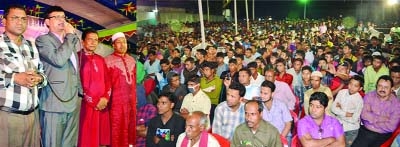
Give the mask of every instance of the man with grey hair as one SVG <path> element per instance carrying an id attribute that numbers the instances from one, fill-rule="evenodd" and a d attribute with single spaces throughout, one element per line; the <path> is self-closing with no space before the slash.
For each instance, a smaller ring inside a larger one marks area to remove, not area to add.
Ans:
<path id="1" fill-rule="evenodd" d="M 208 116 L 204 113 L 200 111 L 194 111 L 187 116 L 186 121 L 186 126 L 185 133 L 180 134 L 178 138 L 176 146 L 179 147 L 220 147 L 220 146 L 217 140 L 212 135 L 207 132 Z"/>

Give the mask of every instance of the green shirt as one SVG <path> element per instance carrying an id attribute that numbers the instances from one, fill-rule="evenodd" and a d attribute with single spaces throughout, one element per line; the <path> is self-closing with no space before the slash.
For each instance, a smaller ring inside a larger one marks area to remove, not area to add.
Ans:
<path id="1" fill-rule="evenodd" d="M 253 133 L 246 123 L 243 123 L 236 127 L 235 132 L 233 138 L 231 142 L 231 147 L 240 147 L 244 146 L 259 147 L 281 147 L 283 146 L 281 142 L 280 135 L 277 129 L 269 123 L 264 120 L 261 120 L 259 126 L 259 127 L 255 133 Z"/>
<path id="2" fill-rule="evenodd" d="M 375 72 L 374 68 L 373 70 L 373 65 L 371 65 L 367 67 L 364 74 L 364 89 L 365 93 L 367 93 L 376 89 L 376 85 L 377 81 L 378 80 L 380 76 L 385 75 L 389 75 L 389 69 L 384 65 L 377 71 L 379 72 Z"/>
<path id="3" fill-rule="evenodd" d="M 146 72 L 145 74 L 145 70 L 144 67 L 142 63 L 138 61 L 136 61 L 136 68 L 137 66 L 136 71 L 136 79 L 137 83 L 142 83 L 142 82 L 144 79 Z"/>
<path id="4" fill-rule="evenodd" d="M 218 76 L 214 76 L 213 80 L 207 81 L 206 77 L 202 77 L 200 83 L 200 88 L 207 94 L 211 101 L 211 104 L 215 104 L 215 105 L 219 104 L 219 98 L 222 88 L 222 81 Z"/>

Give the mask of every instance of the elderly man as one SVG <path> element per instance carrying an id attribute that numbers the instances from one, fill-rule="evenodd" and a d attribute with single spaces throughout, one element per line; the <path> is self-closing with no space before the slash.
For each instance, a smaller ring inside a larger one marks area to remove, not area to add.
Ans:
<path id="1" fill-rule="evenodd" d="M 329 100 L 326 94 L 322 92 L 316 92 L 311 95 L 309 102 L 310 108 L 309 107 L 310 115 L 306 116 L 298 122 L 298 126 L 297 130 L 298 132 L 298 136 L 303 146 L 316 146 L 320 147 L 324 146 L 335 147 L 345 147 L 345 138 L 343 128 L 339 121 L 333 117 L 326 115 L 326 109 L 328 105 Z"/>
<path id="2" fill-rule="evenodd" d="M 0 35 L 0 52 L 1 50 L 0 61 L 1 65 L 0 82 L 0 145 L 7 147 L 22 146 L 37 147 L 41 147 L 40 136 L 40 131 L 39 116 L 37 108 L 39 102 L 37 89 L 46 85 L 46 81 L 41 63 L 39 59 L 39 55 L 37 49 L 32 45 L 30 41 L 26 40 L 22 35 L 25 31 L 27 26 L 27 16 L 24 7 L 15 5 L 8 7 L 5 11 L 4 17 L 2 21 L 5 27 L 5 32 Z"/>
<path id="3" fill-rule="evenodd" d="M 370 92 L 365 95 L 364 100 L 364 106 L 361 113 L 361 121 L 363 125 L 360 127 L 359 132 L 357 137 L 351 147 L 378 147 L 386 141 L 391 135 L 398 125 L 400 121 L 400 102 L 392 92 L 393 85 L 393 81 L 390 76 L 384 75 L 378 78 L 376 86 L 376 90 Z"/>
<path id="4" fill-rule="evenodd" d="M 333 101 L 333 96 L 331 91 L 328 87 L 321 85 L 322 73 L 318 71 L 314 71 L 311 75 L 311 84 L 312 88 L 308 90 L 304 93 L 304 108 L 305 114 L 309 115 L 309 107 L 310 97 L 313 93 L 318 92 L 322 92 L 326 94 L 329 100 L 327 107 L 326 106 L 327 110 L 325 111 L 327 114 L 332 116 L 331 111 L 331 105 Z"/>
<path id="5" fill-rule="evenodd" d="M 185 132 L 179 135 L 177 142 L 176 147 L 220 147 L 219 143 L 218 142 L 211 134 L 207 133 L 207 126 L 208 116 L 202 112 L 200 111 L 193 111 L 186 119 L 186 127 Z"/>
<path id="6" fill-rule="evenodd" d="M 66 17 L 63 8 L 56 6 L 50 6 L 45 13 L 44 22 L 49 29 L 49 33 L 44 35 L 39 36 L 36 40 L 36 45 L 38 49 L 40 57 L 42 61 L 46 76 L 48 77 L 49 85 L 43 88 L 40 93 L 40 116 L 42 131 L 42 142 L 44 147 L 76 146 L 78 137 L 78 129 L 81 100 L 77 95 L 82 93 L 79 71 L 79 65 L 77 53 L 77 47 L 79 43 L 79 39 L 77 35 L 75 35 L 75 28 L 70 24 L 66 22 Z"/>
<path id="7" fill-rule="evenodd" d="M 266 121 L 262 119 L 262 114 L 264 107 L 262 101 L 250 100 L 245 105 L 245 118 L 246 122 L 239 125 L 235 130 L 231 144 L 232 147 L 247 146 L 259 147 L 263 146 L 272 147 L 281 147 L 282 145 L 279 132 L 276 128 Z"/>
<path id="8" fill-rule="evenodd" d="M 136 72 L 135 59 L 126 53 L 127 51 L 127 41 L 124 34 L 119 32 L 112 35 L 112 44 L 114 49 L 114 53 L 110 55 L 105 58 L 109 73 L 113 77 L 110 77 L 112 91 L 110 105 L 111 133 L 111 146 L 118 146 L 125 147 L 131 143 L 135 144 L 133 138 L 134 140 L 136 136 L 135 131 L 136 127 L 135 123 L 136 109 Z"/>
<path id="9" fill-rule="evenodd" d="M 110 123 L 109 117 L 108 104 L 111 92 L 111 84 L 107 78 L 108 73 L 106 64 L 104 58 L 94 52 L 97 48 L 98 42 L 98 35 L 96 31 L 90 29 L 86 30 L 82 33 L 83 49 L 78 53 L 81 64 L 80 70 L 81 80 L 82 86 L 84 91 L 84 95 L 81 107 L 78 146 L 89 146 L 110 145 Z"/>

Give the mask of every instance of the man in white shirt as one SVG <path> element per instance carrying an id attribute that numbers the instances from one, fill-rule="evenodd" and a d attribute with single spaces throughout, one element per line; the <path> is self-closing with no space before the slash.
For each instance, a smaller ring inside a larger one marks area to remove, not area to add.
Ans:
<path id="1" fill-rule="evenodd" d="M 258 67 L 256 62 L 251 62 L 249 63 L 248 63 L 247 67 L 251 72 L 250 84 L 256 85 L 256 86 L 260 87 L 263 81 L 265 81 L 264 75 L 263 77 L 257 70 L 257 66 Z"/>
<path id="2" fill-rule="evenodd" d="M 354 140 L 357 136 L 358 132 L 358 130 L 360 127 L 360 116 L 362 111 L 363 105 L 363 101 L 362 97 L 359 93 L 360 89 L 361 91 L 364 79 L 359 76 L 355 76 L 350 79 L 350 81 L 348 85 L 348 89 L 343 89 L 339 91 L 333 104 L 331 108 L 331 110 L 335 117 L 339 120 L 343 127 L 345 134 L 346 142 L 346 146 L 350 146 Z"/>
<path id="3" fill-rule="evenodd" d="M 185 132 L 179 135 L 177 142 L 176 147 L 220 147 L 219 143 L 218 142 L 211 134 L 207 133 L 207 126 L 208 116 L 202 112 L 200 111 L 194 111 L 187 117 L 186 122 L 186 127 Z"/>
<path id="4" fill-rule="evenodd" d="M 239 70 L 239 83 L 244 85 L 246 88 L 246 92 L 244 97 L 244 101 L 250 100 L 254 100 L 253 99 L 260 96 L 259 91 L 260 91 L 260 87 L 252 84 L 250 82 L 251 75 L 251 71 L 250 70 L 246 68 L 243 68 Z"/>

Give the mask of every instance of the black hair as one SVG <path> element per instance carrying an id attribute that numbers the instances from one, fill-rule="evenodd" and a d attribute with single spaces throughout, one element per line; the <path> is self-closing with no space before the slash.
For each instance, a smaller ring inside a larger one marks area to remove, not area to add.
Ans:
<path id="1" fill-rule="evenodd" d="M 311 103 L 311 102 L 315 100 L 319 101 L 321 105 L 322 105 L 326 108 L 328 105 L 329 100 L 327 95 L 325 93 L 321 92 L 313 92 L 315 93 L 311 94 L 309 102 L 310 105 Z"/>
<path id="2" fill-rule="evenodd" d="M 167 80 L 169 84 L 171 82 L 173 77 L 177 77 L 180 78 L 180 75 L 178 73 L 172 72 L 171 73 L 168 77 L 167 75 Z"/>
<path id="3" fill-rule="evenodd" d="M 224 58 L 224 54 L 222 52 L 218 52 L 216 55 L 216 57 L 219 57 Z"/>
<path id="4" fill-rule="evenodd" d="M 178 57 L 174 57 L 171 62 L 172 65 L 177 65 L 181 64 L 181 59 Z"/>
<path id="5" fill-rule="evenodd" d="M 149 50 L 148 53 L 148 55 L 156 55 L 156 51 L 152 50 Z"/>
<path id="6" fill-rule="evenodd" d="M 399 73 L 400 71 L 400 66 L 394 66 L 390 68 L 390 72 Z"/>
<path id="7" fill-rule="evenodd" d="M 161 93 L 158 97 L 158 98 L 165 97 L 172 103 L 176 103 L 174 102 L 176 99 L 176 97 L 173 93 L 169 92 L 163 92 L 165 93 Z"/>
<path id="8" fill-rule="evenodd" d="M 7 19 L 8 14 L 10 13 L 11 9 L 19 9 L 24 11 L 25 13 L 26 11 L 26 9 L 22 6 L 17 4 L 14 4 L 10 5 L 5 9 L 3 18 L 6 19 Z"/>
<path id="9" fill-rule="evenodd" d="M 238 54 L 234 56 L 237 58 L 241 58 L 239 59 L 244 60 L 244 55 L 242 54 Z"/>
<path id="10" fill-rule="evenodd" d="M 90 29 L 87 29 L 82 32 L 82 37 L 81 35 L 82 40 L 85 40 L 88 34 L 94 33 L 94 34 L 98 35 L 98 32 L 96 30 L 92 29 L 88 28 Z"/>
<path id="11" fill-rule="evenodd" d="M 240 72 L 244 71 L 245 72 L 250 76 L 251 76 L 251 72 L 250 69 L 246 68 L 242 68 L 238 71 Z"/>
<path id="12" fill-rule="evenodd" d="M 386 61 L 384 57 L 380 55 L 376 55 L 378 56 L 373 56 L 374 61 L 376 59 L 377 59 L 381 61 L 382 63 L 386 63 L 384 62 Z"/>
<path id="13" fill-rule="evenodd" d="M 382 80 L 389 81 L 391 85 L 392 88 L 394 84 L 394 83 L 393 79 L 388 75 L 381 75 L 383 76 L 379 77 L 376 83 L 376 90 L 378 85 L 378 84 L 380 80 Z"/>
<path id="14" fill-rule="evenodd" d="M 237 82 L 234 81 L 230 84 L 229 89 L 231 89 L 238 90 L 239 92 L 240 97 L 244 97 L 245 93 L 246 93 L 246 89 L 245 86 Z"/>
<path id="15" fill-rule="evenodd" d="M 194 75 L 190 77 L 189 76 L 188 82 L 193 82 L 197 84 L 200 83 L 200 77 L 198 75 Z"/>
<path id="16" fill-rule="evenodd" d="M 228 63 L 231 64 L 231 63 L 236 64 L 237 64 L 237 60 L 233 58 L 231 59 L 230 59 Z"/>
<path id="17" fill-rule="evenodd" d="M 218 67 L 218 63 L 216 62 L 207 61 L 203 62 L 200 66 L 202 68 L 209 67 L 211 69 L 216 69 Z"/>
<path id="18" fill-rule="evenodd" d="M 247 68 L 256 68 L 257 70 L 257 62 L 253 61 L 254 62 L 251 62 L 247 64 Z"/>
<path id="19" fill-rule="evenodd" d="M 276 88 L 275 84 L 273 82 L 266 80 L 261 84 L 261 87 L 267 87 L 271 89 L 271 92 L 274 92 Z"/>
<path id="20" fill-rule="evenodd" d="M 294 58 L 296 59 L 293 59 L 293 63 L 297 62 L 297 61 L 301 63 L 303 66 L 303 59 L 298 58 Z"/>
<path id="21" fill-rule="evenodd" d="M 65 11 L 62 7 L 58 6 L 50 6 L 45 12 L 44 14 L 45 18 L 45 19 L 49 19 L 50 16 L 49 15 L 54 12 L 65 12 Z"/>
<path id="22" fill-rule="evenodd" d="M 249 103 L 256 103 L 258 106 L 258 112 L 261 113 L 262 113 L 264 108 L 263 103 L 262 101 L 254 100 L 250 100 L 246 102 L 245 105 L 245 109 L 246 107 Z"/>
<path id="23" fill-rule="evenodd" d="M 184 61 L 186 62 L 195 63 L 195 61 L 193 57 L 189 57 Z"/>
<path id="24" fill-rule="evenodd" d="M 361 87 L 363 87 L 364 83 L 364 78 L 358 75 L 354 75 L 350 80 L 354 80 L 358 81 Z"/>
<path id="25" fill-rule="evenodd" d="M 276 64 L 281 63 L 285 65 L 286 67 L 286 63 L 285 59 L 281 58 L 278 58 L 275 63 Z"/>
<path id="26" fill-rule="evenodd" d="M 165 59 L 161 59 L 159 64 L 162 65 L 160 64 L 165 64 L 169 65 L 170 63 L 168 59 L 164 58 Z"/>
<path id="27" fill-rule="evenodd" d="M 208 53 L 203 49 L 198 49 L 197 52 L 198 52 L 202 55 L 204 56 Z"/>

